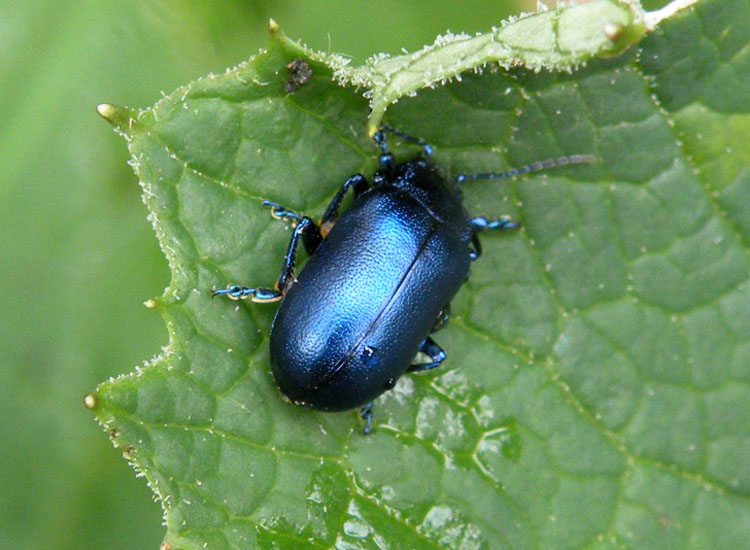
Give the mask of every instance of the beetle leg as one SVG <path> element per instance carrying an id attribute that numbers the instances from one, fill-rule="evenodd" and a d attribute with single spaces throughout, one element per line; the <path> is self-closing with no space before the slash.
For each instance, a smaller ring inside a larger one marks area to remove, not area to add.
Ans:
<path id="1" fill-rule="evenodd" d="M 274 219 L 285 221 L 289 221 L 296 225 L 300 223 L 305 218 L 295 212 L 281 205 L 268 200 L 262 200 L 262 206 L 271 206 L 271 214 Z M 303 244 L 308 255 L 312 255 L 316 250 L 322 239 L 319 234 L 313 231 L 306 231 L 302 236 L 303 240 Z"/>
<path id="2" fill-rule="evenodd" d="M 365 425 L 362 432 L 364 436 L 370 434 L 373 415 L 372 408 L 373 403 L 371 402 L 360 408 L 359 413 L 360 418 L 364 419 Z"/>
<path id="3" fill-rule="evenodd" d="M 434 333 L 442 329 L 448 321 L 450 314 L 450 304 L 447 304 L 439 313 L 431 332 Z"/>
<path id="4" fill-rule="evenodd" d="M 274 219 L 284 221 L 291 221 L 297 224 L 302 218 L 302 216 L 291 210 L 277 203 L 267 200 L 263 200 L 261 204 L 264 206 L 271 206 L 271 215 Z"/>
<path id="5" fill-rule="evenodd" d="M 420 346 L 419 351 L 426 354 L 430 357 L 431 362 L 427 363 L 421 363 L 413 364 L 408 368 L 406 372 L 412 372 L 430 370 L 439 366 L 446 359 L 446 354 L 442 348 L 429 337 L 424 340 Z"/>
<path id="6" fill-rule="evenodd" d="M 472 248 L 470 248 L 469 256 L 471 261 L 474 261 L 481 256 L 482 252 L 482 248 L 476 232 L 473 232 L 471 236 Z"/>
<path id="7" fill-rule="evenodd" d="M 322 240 L 322 236 L 320 230 L 310 217 L 303 217 L 295 227 L 292 233 L 282 267 L 281 272 L 275 287 L 283 296 L 295 280 L 294 271 L 296 259 L 296 253 L 299 241 L 301 235 L 306 249 L 309 253 L 313 253 Z"/>
<path id="8" fill-rule="evenodd" d="M 282 296 L 281 292 L 272 289 L 245 287 L 234 284 L 230 284 L 224 289 L 214 290 L 211 296 L 225 295 L 234 300 L 244 299 L 248 297 L 254 302 L 263 303 L 274 302 L 280 300 Z"/>
<path id="9" fill-rule="evenodd" d="M 349 177 L 339 189 L 332 200 L 329 204 L 320 222 L 320 230 L 323 237 L 325 237 L 334 225 L 338 216 L 341 203 L 348 189 L 352 188 L 354 192 L 355 197 L 357 197 L 366 191 L 369 187 L 367 180 L 360 174 L 356 174 L 353 176 Z"/>
<path id="10" fill-rule="evenodd" d="M 212 296 L 225 295 L 234 300 L 244 299 L 250 297 L 251 301 L 260 303 L 275 302 L 280 300 L 295 280 L 294 273 L 296 258 L 296 252 L 300 237 L 302 237 L 304 245 L 309 254 L 313 253 L 322 240 L 319 228 L 315 224 L 309 217 L 302 217 L 293 230 L 285 256 L 280 275 L 274 289 L 246 287 L 230 283 L 225 289 L 214 290 Z M 292 219 L 282 213 L 290 214 L 288 210 L 274 203 L 270 203 L 274 209 L 275 213 L 279 213 L 278 219 Z"/>
<path id="11" fill-rule="evenodd" d="M 481 245 L 477 236 L 479 232 L 487 230 L 497 230 L 514 229 L 520 227 L 520 223 L 514 222 L 508 217 L 504 216 L 496 220 L 489 220 L 481 215 L 470 220 L 470 224 L 472 228 L 472 232 L 471 239 L 473 248 L 470 252 L 470 260 L 475 260 L 481 255 L 482 251 Z"/>
<path id="12" fill-rule="evenodd" d="M 484 216 L 479 216 L 469 220 L 475 234 L 478 232 L 486 230 L 497 230 L 512 229 L 520 227 L 520 223 L 514 222 L 508 217 L 504 216 L 496 220 L 487 220 Z"/>

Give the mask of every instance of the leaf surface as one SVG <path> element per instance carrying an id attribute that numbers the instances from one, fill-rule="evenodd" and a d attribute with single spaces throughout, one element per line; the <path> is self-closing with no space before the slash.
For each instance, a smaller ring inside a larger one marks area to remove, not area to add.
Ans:
<path id="1" fill-rule="evenodd" d="M 750 7 L 742 0 L 708 0 L 665 21 L 635 48 L 616 58 L 594 61 L 573 74 L 487 71 L 398 102 L 389 112 L 389 123 L 431 142 L 438 163 L 449 173 L 497 171 L 541 159 L 581 153 L 595 155 L 600 161 L 511 180 L 465 184 L 466 206 L 473 214 L 509 215 L 523 223 L 521 232 L 483 235 L 484 253 L 454 303 L 451 323 L 435 337 L 449 355 L 443 368 L 405 377 L 376 403 L 375 434 L 363 438 L 355 413 L 318 413 L 282 402 L 269 374 L 268 330 L 276 306 L 210 300 L 210 289 L 235 282 L 268 287 L 276 279 L 290 228 L 272 220 L 259 201 L 269 199 L 317 218 L 347 175 L 374 172 L 377 151 L 365 135 L 366 101 L 351 90 L 334 85 L 330 67 L 310 57 L 311 79 L 287 94 L 287 63 L 308 53 L 276 33 L 268 50 L 238 68 L 187 85 L 137 116 L 118 109 L 106 114 L 125 132 L 155 230 L 172 269 L 172 285 L 150 304 L 164 316 L 171 336 L 168 348 L 148 367 L 101 385 L 88 403 L 158 494 L 166 510 L 167 542 L 171 548 L 488 548 L 741 548 L 750 535 L 750 299 L 748 247 L 750 240 L 750 158 L 745 142 L 750 126 Z M 406 159 L 414 150 L 394 139 L 393 150 Z"/>

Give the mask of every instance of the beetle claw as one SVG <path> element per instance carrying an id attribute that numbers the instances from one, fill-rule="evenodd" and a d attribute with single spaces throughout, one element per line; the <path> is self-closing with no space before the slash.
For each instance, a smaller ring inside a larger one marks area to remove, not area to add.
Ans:
<path id="1" fill-rule="evenodd" d="M 371 428 L 373 415 L 372 408 L 373 403 L 371 402 L 362 407 L 359 411 L 359 417 L 365 420 L 365 424 L 362 431 L 363 435 L 369 435 L 371 432 Z"/>

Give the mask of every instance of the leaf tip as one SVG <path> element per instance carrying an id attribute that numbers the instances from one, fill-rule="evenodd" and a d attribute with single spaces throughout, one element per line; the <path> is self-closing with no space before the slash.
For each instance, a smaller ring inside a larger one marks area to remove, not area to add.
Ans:
<path id="1" fill-rule="evenodd" d="M 135 118 L 135 114 L 131 109 L 106 103 L 101 103 L 96 106 L 96 113 L 116 128 L 122 131 L 126 131 L 130 129 Z"/>
<path id="2" fill-rule="evenodd" d="M 91 393 L 90 393 L 85 396 L 83 401 L 86 408 L 91 410 L 95 408 L 96 408 L 98 401 L 95 394 Z"/>
<path id="3" fill-rule="evenodd" d="M 280 27 L 278 23 L 272 18 L 270 18 L 268 24 L 268 30 L 270 34 L 276 34 L 280 32 Z"/>

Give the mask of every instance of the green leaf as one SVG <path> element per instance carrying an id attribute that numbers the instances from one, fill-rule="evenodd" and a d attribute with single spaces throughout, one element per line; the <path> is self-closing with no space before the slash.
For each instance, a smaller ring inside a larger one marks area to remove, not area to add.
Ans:
<path id="1" fill-rule="evenodd" d="M 483 235 L 484 253 L 454 303 L 452 321 L 436 338 L 449 355 L 443 368 L 405 377 L 376 403 L 374 435 L 364 437 L 355 413 L 320 413 L 282 402 L 269 373 L 267 337 L 275 306 L 210 300 L 210 289 L 232 282 L 269 286 L 276 279 L 289 228 L 272 220 L 259 201 L 266 198 L 317 217 L 347 175 L 374 172 L 377 151 L 364 132 L 368 104 L 354 91 L 334 85 L 330 66 L 275 32 L 268 50 L 227 73 L 193 82 L 137 115 L 109 107 L 101 109 L 126 135 L 154 227 L 173 273 L 169 289 L 148 304 L 164 316 L 171 339 L 163 355 L 133 374 L 102 384 L 86 402 L 156 492 L 164 506 L 168 548 L 213 548 L 741 548 L 750 536 L 750 154 L 745 144 L 750 126 L 750 7 L 745 0 L 707 0 L 664 21 L 638 45 L 617 58 L 594 60 L 576 73 L 489 70 L 400 101 L 389 112 L 389 123 L 428 140 L 447 173 L 496 171 L 546 158 L 579 153 L 595 155 L 601 161 L 512 180 L 465 184 L 466 206 L 472 213 L 511 216 L 524 224 L 518 233 Z M 287 94 L 288 63 L 306 58 L 312 77 Z M 405 159 L 414 149 L 394 139 L 393 149 Z"/>
<path id="2" fill-rule="evenodd" d="M 620 0 L 596 0 L 559 9 L 509 19 L 490 32 L 472 37 L 465 34 L 440 36 L 433 44 L 413 53 L 397 56 L 377 55 L 368 60 L 364 67 L 350 69 L 345 59 L 334 59 L 332 64 L 336 70 L 336 77 L 339 81 L 368 89 L 371 110 L 368 125 L 368 134 L 374 135 L 388 106 L 420 89 L 455 78 L 469 70 L 480 72 L 491 62 L 506 69 L 519 65 L 537 71 L 544 69 L 568 71 L 596 56 L 616 55 L 639 40 L 645 30 L 643 11 L 637 3 Z"/>

